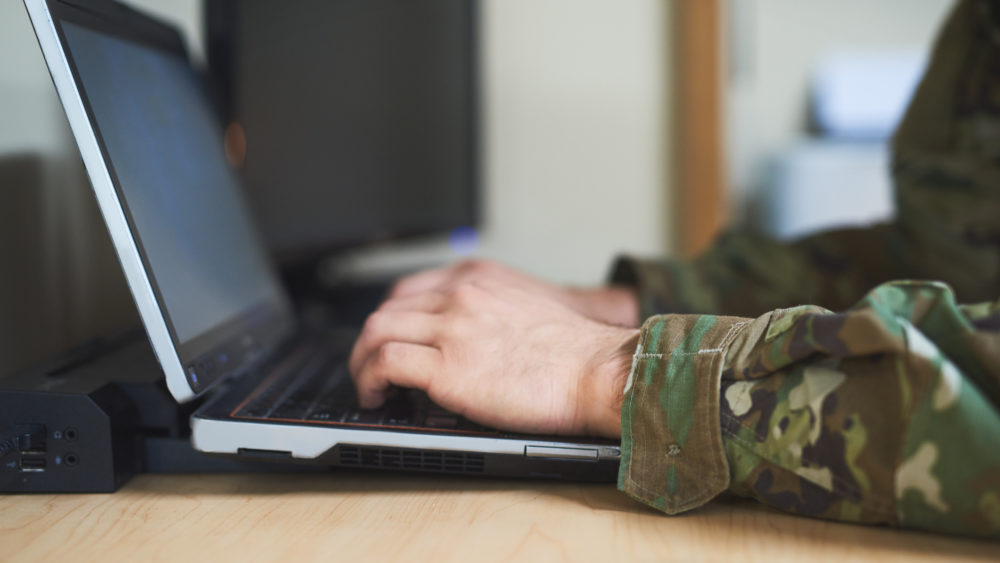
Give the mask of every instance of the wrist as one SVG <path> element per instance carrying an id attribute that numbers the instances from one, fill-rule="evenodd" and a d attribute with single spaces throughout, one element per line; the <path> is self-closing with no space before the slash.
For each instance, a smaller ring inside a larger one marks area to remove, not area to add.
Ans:
<path id="1" fill-rule="evenodd" d="M 639 329 L 608 327 L 609 332 L 602 350 L 596 355 L 589 371 L 583 391 L 578 399 L 577 411 L 584 414 L 583 428 L 586 434 L 611 438 L 621 438 L 621 410 L 625 385 L 631 368 L 631 362 L 639 337 Z"/>
<path id="2" fill-rule="evenodd" d="M 570 290 L 571 294 L 579 306 L 578 310 L 588 317 L 612 324 L 624 327 L 636 327 L 640 324 L 638 299 L 634 288 L 622 286 L 606 286 L 602 287 L 582 289 L 576 288 Z"/>

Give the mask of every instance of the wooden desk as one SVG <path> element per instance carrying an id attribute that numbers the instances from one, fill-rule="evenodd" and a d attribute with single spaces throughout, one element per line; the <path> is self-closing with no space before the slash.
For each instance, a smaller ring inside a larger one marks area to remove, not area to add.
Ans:
<path id="1" fill-rule="evenodd" d="M 894 561 L 904 558 L 923 561 L 960 560 L 996 560 L 1000 555 L 999 543 L 824 522 L 784 515 L 741 499 L 725 498 L 689 515 L 665 517 L 626 498 L 611 486 L 437 477 L 337 473 L 296 475 L 143 475 L 113 495 L 32 495 L 0 497 L 0 561 L 205 561 L 324 560 L 505 561 L 509 560 L 576 561 L 706 561 Z"/>

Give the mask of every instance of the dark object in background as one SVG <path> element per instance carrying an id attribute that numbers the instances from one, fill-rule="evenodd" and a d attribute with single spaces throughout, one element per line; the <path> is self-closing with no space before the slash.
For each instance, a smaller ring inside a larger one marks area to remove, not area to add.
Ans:
<path id="1" fill-rule="evenodd" d="M 45 293 L 48 288 L 45 281 L 52 277 L 50 261 L 44 259 L 47 239 L 44 224 L 48 209 L 44 187 L 45 169 L 43 160 L 39 156 L 25 154 L 0 156 L 0 266 L 0 377 L 56 351 L 48 347 L 53 327 L 47 322 L 51 316 L 46 309 Z"/>
<path id="2" fill-rule="evenodd" d="M 118 333 L 139 323 L 136 311 L 81 162 L 76 155 L 60 156 L 27 153 L 0 155 L 0 379 L 100 336 Z"/>
<path id="3" fill-rule="evenodd" d="M 477 223 L 478 164 L 476 3 L 468 0 L 300 0 L 281 2 L 270 0 L 207 0 L 205 7 L 209 67 L 223 115 L 228 120 L 227 143 L 231 160 L 241 168 L 250 204 L 266 242 L 284 266 L 315 262 L 338 248 L 404 236 L 445 232 Z"/>

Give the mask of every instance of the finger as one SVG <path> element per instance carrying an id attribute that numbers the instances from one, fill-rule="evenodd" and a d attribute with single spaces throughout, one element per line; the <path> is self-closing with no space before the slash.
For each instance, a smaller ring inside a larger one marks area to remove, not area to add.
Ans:
<path id="1" fill-rule="evenodd" d="M 383 404 L 389 385 L 395 385 L 427 391 L 434 374 L 439 373 L 442 367 L 443 359 L 441 352 L 436 348 L 415 344 L 399 342 L 389 342 L 379 347 L 365 362 L 356 379 L 359 403 L 362 408 L 377 408 Z"/>
<path id="2" fill-rule="evenodd" d="M 439 332 L 442 320 L 436 315 L 421 312 L 403 311 L 378 311 L 369 316 L 353 349 L 349 361 L 349 368 L 352 374 L 358 373 L 369 355 L 383 344 L 392 341 L 429 345 L 433 344 Z"/>
<path id="3" fill-rule="evenodd" d="M 440 313 L 447 307 L 448 301 L 445 293 L 438 291 L 428 291 L 426 292 L 390 299 L 382 304 L 379 308 L 382 311 L 405 311 L 431 313 Z"/>
<path id="4" fill-rule="evenodd" d="M 412 295 L 429 291 L 440 287 L 447 283 L 453 275 L 452 268 L 438 268 L 424 271 L 404 278 L 397 283 L 392 289 L 388 298 L 393 299 Z"/>

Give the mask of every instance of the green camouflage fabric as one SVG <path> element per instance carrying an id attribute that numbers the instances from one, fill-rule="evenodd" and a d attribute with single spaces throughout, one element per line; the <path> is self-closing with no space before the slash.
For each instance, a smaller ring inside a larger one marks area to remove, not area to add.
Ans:
<path id="1" fill-rule="evenodd" d="M 805 515 L 866 523 L 880 523 L 960 534 L 1000 537 L 1000 301 L 968 307 L 957 306 L 951 288 L 939 282 L 891 282 L 875 288 L 855 306 L 839 314 L 811 305 L 773 311 L 754 319 L 705 315 L 659 315 L 646 321 L 626 388 L 622 424 L 622 462 L 618 486 L 631 496 L 671 514 L 697 507 L 727 489 L 777 508 Z"/>
<path id="2" fill-rule="evenodd" d="M 893 224 L 823 233 L 786 245 L 736 231 L 723 236 L 704 256 L 692 261 L 618 260 L 612 281 L 636 285 L 645 318 L 622 406 L 622 460 L 618 487 L 636 499 L 671 514 L 695 508 L 727 490 L 797 514 L 862 523 L 875 523 L 1000 539 L 1000 300 L 1000 132 L 1000 0 L 959 2 L 938 38 L 928 70 L 893 140 L 897 217 Z M 908 278 L 940 281 L 888 281 Z"/>

